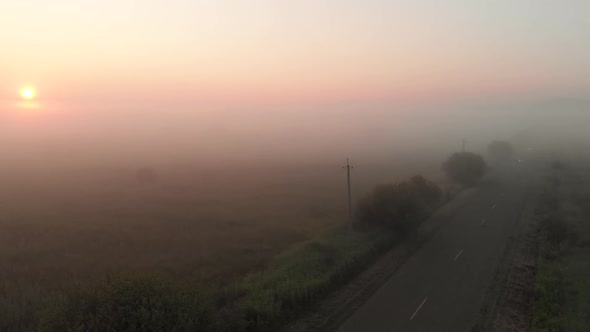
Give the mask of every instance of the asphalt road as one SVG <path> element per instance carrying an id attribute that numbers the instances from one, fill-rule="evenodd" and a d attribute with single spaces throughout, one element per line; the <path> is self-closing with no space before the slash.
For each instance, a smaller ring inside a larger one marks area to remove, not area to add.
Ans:
<path id="1" fill-rule="evenodd" d="M 492 281 L 509 238 L 516 230 L 520 214 L 523 208 L 532 176 L 525 167 L 513 167 L 508 170 L 496 170 L 482 182 L 477 190 L 447 224 L 417 252 L 371 297 L 350 317 L 338 328 L 339 332 L 362 331 L 378 332 L 383 331 L 470 331 L 477 322 L 486 292 Z"/>

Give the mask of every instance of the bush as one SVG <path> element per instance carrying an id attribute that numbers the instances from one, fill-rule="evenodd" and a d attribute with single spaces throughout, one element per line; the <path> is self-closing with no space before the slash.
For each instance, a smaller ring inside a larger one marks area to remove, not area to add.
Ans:
<path id="1" fill-rule="evenodd" d="M 439 203 L 442 197 L 443 193 L 440 187 L 433 182 L 426 179 L 419 175 L 411 177 L 410 182 L 412 186 L 412 190 L 415 190 L 423 203 L 432 208 L 435 205 Z"/>
<path id="2" fill-rule="evenodd" d="M 435 184 L 427 180 L 420 176 L 415 176 L 410 179 L 412 180 L 394 184 L 379 185 L 370 193 L 359 201 L 356 210 L 356 221 L 362 225 L 371 226 L 385 226 L 400 233 L 405 233 L 412 229 L 416 228 L 420 220 L 427 216 L 430 212 L 442 198 L 442 190 Z"/>
<path id="3" fill-rule="evenodd" d="M 474 185 L 485 173 L 487 166 L 483 158 L 477 154 L 469 152 L 454 153 L 443 165 L 442 168 L 453 182 L 468 186 Z"/>
<path id="4" fill-rule="evenodd" d="M 169 281 L 161 276 L 143 275 L 117 274 L 109 277 L 101 283 L 93 287 L 80 289 L 71 292 L 61 299 L 57 300 L 54 306 L 43 313 L 41 319 L 40 330 L 45 331 L 174 331 L 188 331 L 197 330 L 206 325 L 208 320 L 208 304 L 203 295 L 196 292 L 190 292 L 176 287 Z"/>

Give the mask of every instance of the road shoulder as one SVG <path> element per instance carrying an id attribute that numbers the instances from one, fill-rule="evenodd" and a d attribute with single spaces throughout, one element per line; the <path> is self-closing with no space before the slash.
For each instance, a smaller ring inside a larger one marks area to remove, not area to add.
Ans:
<path id="1" fill-rule="evenodd" d="M 537 218 L 534 211 L 538 201 L 538 192 L 529 193 L 524 208 L 519 218 L 517 231 L 514 236 L 510 236 L 492 283 L 487 290 L 481 310 L 481 317 L 471 331 L 490 331 L 494 330 L 529 331 L 535 279 L 537 264 L 537 255 L 538 251 L 537 242 Z"/>

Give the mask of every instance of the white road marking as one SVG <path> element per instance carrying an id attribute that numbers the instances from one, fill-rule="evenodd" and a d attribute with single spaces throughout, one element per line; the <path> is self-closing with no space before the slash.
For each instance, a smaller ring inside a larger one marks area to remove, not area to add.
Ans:
<path id="1" fill-rule="evenodd" d="M 481 226 L 482 225 L 485 223 L 486 219 L 485 217 L 481 222 Z"/>
<path id="2" fill-rule="evenodd" d="M 496 206 L 496 205 L 495 203 L 492 207 L 493 210 Z"/>
<path id="3" fill-rule="evenodd" d="M 429 297 L 426 297 L 414 313 L 410 318 L 410 320 L 414 320 L 413 319 L 419 311 L 423 305 L 424 305 L 428 298 Z"/>
<path id="4" fill-rule="evenodd" d="M 459 256 L 460 256 L 463 251 L 463 250 L 462 248 L 456 256 L 455 256 L 454 260 L 457 260 Z"/>

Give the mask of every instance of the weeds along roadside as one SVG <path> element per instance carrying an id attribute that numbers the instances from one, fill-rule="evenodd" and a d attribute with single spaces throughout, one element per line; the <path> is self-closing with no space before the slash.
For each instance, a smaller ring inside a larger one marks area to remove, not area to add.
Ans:
<path id="1" fill-rule="evenodd" d="M 566 300 L 566 288 L 567 279 L 566 275 L 568 267 L 567 258 L 572 249 L 576 247 L 578 238 L 576 230 L 576 225 L 569 220 L 569 213 L 563 208 L 568 198 L 567 193 L 569 189 L 564 186 L 564 179 L 575 177 L 571 170 L 565 168 L 563 164 L 554 161 L 552 165 L 552 174 L 548 176 L 546 188 L 540 199 L 537 209 L 537 213 L 540 217 L 538 239 L 539 253 L 537 259 L 538 266 L 534 288 L 534 300 L 531 327 L 531 331 L 561 331 L 567 323 L 564 314 L 564 307 Z"/>

